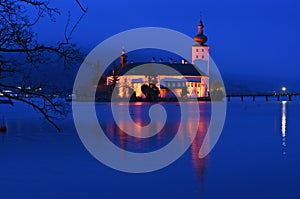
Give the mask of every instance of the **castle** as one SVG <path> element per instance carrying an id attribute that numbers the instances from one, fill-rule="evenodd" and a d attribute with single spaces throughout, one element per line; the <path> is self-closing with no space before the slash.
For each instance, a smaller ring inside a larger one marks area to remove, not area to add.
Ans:
<path id="1" fill-rule="evenodd" d="M 164 62 L 161 60 L 158 62 L 150 62 L 129 63 L 124 49 L 122 50 L 122 54 L 120 57 L 120 64 L 106 79 L 106 84 L 111 85 L 116 84 L 118 91 L 118 98 L 129 98 L 133 90 L 136 98 L 146 98 L 145 94 L 143 91 L 143 85 L 147 85 L 154 86 L 158 92 L 158 97 L 167 99 L 172 97 L 201 98 L 205 98 L 209 97 L 209 52 L 210 46 L 206 45 L 208 38 L 204 34 L 204 27 L 202 19 L 201 17 L 198 25 L 198 34 L 193 38 L 196 44 L 192 46 L 192 63 L 188 63 L 185 59 L 180 63 L 176 63 L 171 60 L 168 62 Z M 144 74 L 142 70 L 135 70 L 134 68 L 144 64 L 148 64 L 147 67 L 150 67 L 154 75 L 150 77 Z M 158 64 L 166 65 L 181 74 L 181 77 L 175 74 L 164 72 L 163 70 L 159 70 Z M 205 72 L 197 69 L 195 65 L 200 66 Z M 171 92 L 169 88 L 172 88 L 173 92 Z"/>

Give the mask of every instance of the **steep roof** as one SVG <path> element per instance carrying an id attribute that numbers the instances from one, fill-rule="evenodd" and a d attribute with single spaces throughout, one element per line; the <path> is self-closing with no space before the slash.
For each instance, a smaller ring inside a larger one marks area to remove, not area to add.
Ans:
<path id="1" fill-rule="evenodd" d="M 207 76 L 205 73 L 192 64 L 170 63 L 156 63 L 142 62 L 138 62 L 136 63 L 130 63 L 122 67 L 118 70 L 117 69 L 116 75 L 121 76 L 123 76 L 126 72 L 128 76 L 129 75 L 145 75 L 149 74 L 154 75 L 165 75 L 167 76 L 178 75 L 174 72 L 166 70 L 165 70 L 158 64 L 164 65 L 173 69 L 183 76 Z M 146 64 L 148 65 L 144 67 L 137 67 L 143 65 Z M 146 69 L 144 68 L 147 67 Z"/>

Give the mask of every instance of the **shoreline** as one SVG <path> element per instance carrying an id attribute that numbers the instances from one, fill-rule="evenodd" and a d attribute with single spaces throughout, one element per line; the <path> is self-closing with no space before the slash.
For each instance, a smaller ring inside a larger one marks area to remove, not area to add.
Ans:
<path id="1" fill-rule="evenodd" d="M 160 102 L 178 102 L 179 100 L 176 98 L 159 98 L 155 100 L 150 100 L 139 98 L 135 99 L 123 98 L 118 99 L 114 101 L 113 101 L 110 99 L 79 99 L 65 98 L 65 101 L 68 102 L 106 102 L 153 102 L 151 103 Z M 201 102 L 211 102 L 211 98 L 209 97 L 203 97 L 199 98 L 194 98 L 196 99 L 190 98 L 180 98 L 179 97 L 180 101 L 188 102 L 196 102 L 194 101 Z"/>

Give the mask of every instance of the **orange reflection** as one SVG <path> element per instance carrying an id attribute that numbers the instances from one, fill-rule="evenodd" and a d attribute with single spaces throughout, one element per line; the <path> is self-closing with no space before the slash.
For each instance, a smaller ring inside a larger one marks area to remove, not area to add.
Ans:
<path id="1" fill-rule="evenodd" d="M 204 139 L 206 135 L 209 136 L 208 128 L 210 120 L 210 118 L 208 117 L 200 117 L 198 132 L 196 136 L 196 137 L 192 143 L 191 147 L 192 159 L 192 163 L 195 170 L 197 174 L 198 179 L 201 183 L 203 180 L 203 173 L 204 173 L 206 168 L 206 164 L 208 160 L 208 156 L 202 159 L 199 158 L 199 152 L 201 147 L 211 147 L 209 146 L 202 146 L 203 142 Z"/>
<path id="2" fill-rule="evenodd" d="M 119 122 L 120 128 L 117 127 L 115 123 L 106 124 L 107 126 L 107 130 L 109 134 L 113 140 L 120 140 L 120 147 L 125 150 L 133 148 L 133 150 L 150 150 L 155 146 L 160 146 L 164 147 L 167 140 L 172 138 L 178 129 L 177 127 L 181 125 L 184 133 L 179 134 L 180 141 L 178 146 L 179 148 L 184 147 L 185 142 L 190 144 L 194 128 L 195 122 L 198 123 L 198 131 L 196 136 L 190 147 L 190 154 L 186 153 L 185 155 L 190 155 L 190 162 L 200 182 L 204 181 L 203 180 L 203 174 L 205 170 L 208 159 L 207 157 L 203 159 L 199 159 L 199 152 L 208 129 L 210 121 L 210 116 L 209 111 L 211 110 L 207 108 L 207 104 L 199 103 L 201 113 L 200 114 L 200 121 L 195 121 L 193 114 L 196 110 L 187 110 L 192 113 L 189 118 L 185 118 L 180 122 L 180 118 L 172 120 L 171 124 L 161 132 L 157 134 L 157 136 L 149 142 L 145 139 L 140 139 L 129 136 L 124 132 L 119 129 L 131 129 L 127 126 L 130 125 L 126 120 L 121 118 Z M 145 106 L 152 106 L 145 103 L 138 102 L 140 103 L 133 104 L 130 109 L 130 113 L 134 121 L 137 125 L 144 126 L 148 124 L 149 120 L 147 116 L 148 112 L 146 111 Z M 141 135 L 138 129 L 134 129 L 136 130 L 136 135 Z M 163 124 L 158 123 L 156 124 L 157 128 Z M 202 146 L 205 147 L 211 147 L 209 146 Z"/>

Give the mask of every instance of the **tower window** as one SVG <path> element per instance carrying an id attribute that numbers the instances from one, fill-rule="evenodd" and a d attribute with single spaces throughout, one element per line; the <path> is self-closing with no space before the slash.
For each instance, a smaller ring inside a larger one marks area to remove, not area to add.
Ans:
<path id="1" fill-rule="evenodd" d="M 200 50 L 196 49 L 196 53 L 197 52 Z"/>
<path id="2" fill-rule="evenodd" d="M 204 59 L 204 55 L 202 55 L 202 59 Z"/>
<path id="3" fill-rule="evenodd" d="M 199 58 L 197 54 L 196 56 L 197 60 Z"/>

